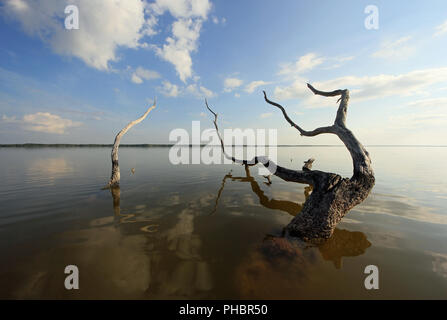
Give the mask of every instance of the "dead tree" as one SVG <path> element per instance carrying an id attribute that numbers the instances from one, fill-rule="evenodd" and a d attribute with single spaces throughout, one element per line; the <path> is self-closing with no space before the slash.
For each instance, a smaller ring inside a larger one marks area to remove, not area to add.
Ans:
<path id="1" fill-rule="evenodd" d="M 331 238 L 337 224 L 346 214 L 351 209 L 365 200 L 374 186 L 375 180 L 374 174 L 371 164 L 371 160 L 367 151 L 346 126 L 347 109 L 349 100 L 349 93 L 348 89 L 329 92 L 319 91 L 308 83 L 308 87 L 314 94 L 328 97 L 340 96 L 339 106 L 334 124 L 326 127 L 322 127 L 309 131 L 304 130 L 290 119 L 285 110 L 281 105 L 268 99 L 264 90 L 264 98 L 266 102 L 280 109 L 288 123 L 299 131 L 302 136 L 311 137 L 326 133 L 337 135 L 349 151 L 353 162 L 353 174 L 351 178 L 344 178 L 337 174 L 310 169 L 308 165 L 304 170 L 293 170 L 282 167 L 265 157 L 256 156 L 251 160 L 240 160 L 228 155 L 225 151 L 225 147 L 217 125 L 217 115 L 206 103 L 206 107 L 214 116 L 214 124 L 221 143 L 222 151 L 226 157 L 236 163 L 247 165 L 263 164 L 272 174 L 286 181 L 301 183 L 310 185 L 314 188 L 311 194 L 304 204 L 302 209 L 284 229 L 288 235 L 298 237 L 306 241 L 317 241 Z"/>
<path id="2" fill-rule="evenodd" d="M 120 171 L 118 159 L 118 152 L 120 141 L 122 137 L 130 128 L 139 123 L 143 121 L 152 110 L 156 107 L 156 102 L 154 98 L 154 102 L 141 117 L 129 123 L 117 134 L 115 138 L 114 143 L 111 154 L 112 166 L 112 171 L 110 180 L 107 187 L 113 188 L 119 186 L 120 178 Z"/>

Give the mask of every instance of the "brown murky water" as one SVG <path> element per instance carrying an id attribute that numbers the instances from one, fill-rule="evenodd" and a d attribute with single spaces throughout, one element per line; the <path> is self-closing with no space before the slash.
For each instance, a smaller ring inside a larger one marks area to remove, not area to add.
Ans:
<path id="1" fill-rule="evenodd" d="M 59 298 L 63 299 L 92 298 L 180 299 L 185 298 L 221 299 L 258 298 L 274 299 L 325 298 L 447 298 L 447 171 L 444 167 L 447 156 L 447 148 L 433 147 L 370 147 L 377 183 L 370 197 L 347 215 L 328 242 L 317 246 L 280 238 L 282 229 L 300 209 L 310 189 L 303 185 L 284 182 L 273 176 L 271 185 L 252 167 L 248 173 L 243 167 L 234 165 L 172 165 L 168 160 L 169 148 L 124 148 L 120 149 L 121 189 L 112 194 L 109 190 L 101 190 L 110 175 L 109 148 L 29 149 L 0 149 L 0 209 L 0 298 Z M 314 168 L 350 176 L 351 162 L 345 149 L 337 147 L 283 147 L 278 149 L 278 163 L 291 168 L 301 168 L 303 160 L 315 156 Z M 378 266 L 380 273 L 380 290 L 366 290 L 364 286 L 364 268 L 371 264 Z M 68 291 L 64 287 L 66 265 L 77 265 L 80 273 L 80 289 Z"/>

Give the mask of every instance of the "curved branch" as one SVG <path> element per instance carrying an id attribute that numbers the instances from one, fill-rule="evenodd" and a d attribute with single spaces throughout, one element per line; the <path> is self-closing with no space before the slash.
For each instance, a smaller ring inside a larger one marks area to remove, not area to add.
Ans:
<path id="1" fill-rule="evenodd" d="M 284 180 L 289 181 L 313 185 L 315 184 L 315 179 L 314 175 L 315 171 L 298 171 L 285 168 L 278 165 L 267 157 L 263 156 L 256 156 L 251 160 L 241 160 L 234 157 L 230 156 L 226 153 L 224 143 L 219 131 L 217 123 L 217 119 L 218 115 L 210 108 L 206 99 L 205 98 L 205 103 L 207 108 L 214 116 L 214 124 L 218 137 L 220 141 L 222 150 L 226 158 L 232 161 L 232 162 L 248 166 L 253 166 L 260 163 L 269 170 L 271 174 L 275 175 Z"/>
<path id="2" fill-rule="evenodd" d="M 307 83 L 308 88 L 316 95 L 322 95 L 320 96 L 330 97 L 334 96 L 341 95 L 340 99 L 336 102 L 341 101 L 338 109 L 336 118 L 334 124 L 343 127 L 347 126 L 346 125 L 347 106 L 349 99 L 349 91 L 346 89 L 342 90 L 340 89 L 329 92 L 321 91 L 314 88 L 311 84 Z"/>
<path id="3" fill-rule="evenodd" d="M 154 99 L 154 102 L 141 117 L 129 123 L 116 135 L 114 143 L 111 154 L 112 166 L 112 171 L 110 180 L 107 187 L 114 187 L 119 186 L 120 176 L 120 172 L 118 158 L 118 152 L 120 141 L 123 135 L 131 128 L 135 125 L 143 121 L 147 116 L 156 106 L 156 99 Z"/>
<path id="4" fill-rule="evenodd" d="M 347 212 L 367 198 L 375 183 L 375 179 L 368 153 L 350 130 L 345 126 L 349 94 L 349 90 L 337 90 L 329 92 L 319 91 L 309 84 L 308 86 L 313 93 L 324 96 L 334 96 L 341 95 L 336 118 L 332 126 L 318 128 L 312 131 L 303 130 L 289 118 L 284 108 L 279 104 L 269 100 L 264 92 L 265 101 L 281 110 L 286 120 L 303 135 L 314 136 L 323 133 L 329 133 L 336 134 L 342 141 L 350 153 L 354 168 L 354 173 L 351 179 L 343 178 L 340 175 L 311 169 L 312 159 L 307 160 L 302 171 L 295 171 L 275 165 L 275 171 L 271 173 L 284 180 L 309 184 L 313 186 L 313 192 L 304 204 L 300 214 L 295 216 L 286 228 L 287 234 L 299 237 L 306 241 L 317 241 L 330 238 L 333 233 L 338 222 L 344 217 Z M 217 115 L 206 103 L 208 109 L 214 116 L 214 124 L 221 143 L 222 149 L 227 157 L 236 162 L 247 164 L 247 160 L 239 160 L 227 156 L 223 141 L 218 131 L 217 120 Z M 270 170 L 273 162 L 265 157 L 256 157 L 252 160 L 253 164 L 260 162 Z"/>
<path id="5" fill-rule="evenodd" d="M 288 116 L 284 108 L 279 104 L 268 99 L 266 93 L 264 91 L 264 97 L 266 102 L 280 109 L 288 122 L 300 132 L 302 136 L 314 136 L 325 133 L 336 134 L 345 145 L 350 153 L 353 160 L 354 172 L 354 177 L 356 177 L 360 174 L 373 175 L 372 169 L 370 165 L 371 161 L 368 153 L 361 143 L 356 138 L 354 135 L 346 126 L 347 109 L 350 96 L 349 95 L 349 90 L 346 89 L 342 90 L 340 89 L 328 92 L 315 89 L 312 85 L 308 83 L 307 86 L 315 95 L 319 95 L 327 97 L 337 96 L 340 95 L 340 103 L 333 126 L 321 127 L 311 131 L 306 131 L 292 121 Z"/>
<path id="6" fill-rule="evenodd" d="M 342 95 L 345 90 L 340 90 L 340 89 L 328 92 L 324 91 L 321 91 L 314 88 L 311 84 L 307 83 L 307 87 L 316 95 L 320 95 L 324 96 L 329 97 L 340 95 Z"/>
<path id="7" fill-rule="evenodd" d="M 330 133 L 334 134 L 335 133 L 332 126 L 322 127 L 316 129 L 311 131 L 307 131 L 303 129 L 291 120 L 287 114 L 284 108 L 279 104 L 268 99 L 265 91 L 263 91 L 264 95 L 264 98 L 266 102 L 280 109 L 283 113 L 284 117 L 291 126 L 296 128 L 300 133 L 303 136 L 314 136 L 325 133 Z"/>

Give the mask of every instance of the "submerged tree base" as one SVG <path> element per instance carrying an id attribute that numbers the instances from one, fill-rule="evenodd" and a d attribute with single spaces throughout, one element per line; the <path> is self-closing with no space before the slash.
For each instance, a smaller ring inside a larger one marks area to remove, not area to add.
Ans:
<path id="1" fill-rule="evenodd" d="M 286 227 L 286 232 L 291 236 L 298 237 L 306 241 L 318 242 L 323 241 L 331 237 L 334 231 L 336 226 L 340 221 L 352 208 L 365 200 L 374 186 L 375 180 L 373 175 L 347 179 L 335 174 L 320 172 L 315 172 L 323 178 L 317 184 L 313 185 L 314 189 L 304 204 L 300 213 L 296 215 Z"/>

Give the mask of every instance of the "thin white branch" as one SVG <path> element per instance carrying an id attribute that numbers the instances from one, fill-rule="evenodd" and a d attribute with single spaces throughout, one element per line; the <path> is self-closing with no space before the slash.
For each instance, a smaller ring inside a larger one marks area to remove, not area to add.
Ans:
<path id="1" fill-rule="evenodd" d="M 110 180 L 108 184 L 109 187 L 115 187 L 119 185 L 120 177 L 120 172 L 118 158 L 118 152 L 120 141 L 123 135 L 131 128 L 135 125 L 143 121 L 147 116 L 156 106 L 156 101 L 154 98 L 154 102 L 141 117 L 129 123 L 116 135 L 114 143 L 111 154 L 112 166 L 112 172 Z"/>

